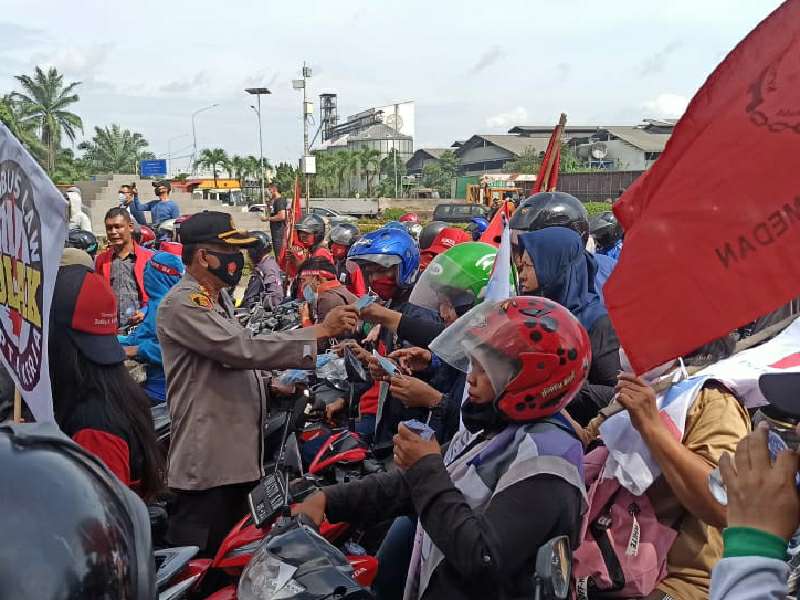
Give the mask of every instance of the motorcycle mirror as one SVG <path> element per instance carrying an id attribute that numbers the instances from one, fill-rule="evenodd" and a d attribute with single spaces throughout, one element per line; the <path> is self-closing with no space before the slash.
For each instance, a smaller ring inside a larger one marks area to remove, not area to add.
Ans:
<path id="1" fill-rule="evenodd" d="M 571 548 L 568 536 L 560 536 L 550 540 L 538 549 L 536 558 L 534 579 L 538 597 L 545 598 L 554 598 L 558 600 L 564 600 L 569 596 L 571 576 Z"/>

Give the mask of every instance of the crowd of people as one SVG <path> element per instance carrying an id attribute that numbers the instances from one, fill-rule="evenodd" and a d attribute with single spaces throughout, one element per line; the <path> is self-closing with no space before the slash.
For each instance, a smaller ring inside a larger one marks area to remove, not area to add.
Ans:
<path id="1" fill-rule="evenodd" d="M 737 338 L 728 335 L 643 374 L 634 374 L 604 304 L 603 287 L 623 250 L 623 231 L 611 212 L 590 219 L 582 203 L 566 193 L 544 191 L 508 207 L 511 246 L 508 282 L 499 264 L 498 240 L 486 238 L 490 222 L 477 217 L 465 229 L 409 215 L 363 235 L 355 225 L 328 226 L 322 218 L 309 213 L 287 230 L 288 203 L 273 186 L 268 231 L 239 231 L 228 213 L 209 211 L 181 217 L 166 182 L 155 184 L 156 200 L 142 203 L 134 186 L 121 187 L 118 206 L 105 214 L 106 247 L 100 252 L 76 190 L 68 190 L 71 228 L 56 282 L 49 337 L 49 360 L 56 425 L 81 448 L 80 463 L 99 459 L 116 478 L 146 502 L 169 498 L 168 544 L 194 547 L 212 557 L 229 531 L 249 511 L 248 494 L 264 476 L 264 424 L 273 396 L 287 393 L 274 375 L 288 369 L 314 370 L 321 353 L 354 355 L 368 374 L 351 397 L 336 397 L 325 409 L 329 422 L 348 412 L 359 439 L 388 464 L 387 470 L 319 490 L 291 509 L 319 524 L 345 522 L 364 528 L 383 523 L 387 530 L 377 551 L 379 570 L 372 589 L 378 599 L 533 598 L 532 571 L 538 548 L 556 536 L 567 536 L 573 549 L 574 586 L 579 597 L 672 599 L 786 597 L 788 575 L 787 548 L 800 522 L 796 454 L 787 451 L 771 461 L 764 425 L 751 432 L 751 416 L 727 382 L 695 373 L 733 354 Z M 800 418 L 797 374 L 762 376 L 761 387 L 776 421 L 795 424 Z M 269 311 L 293 301 L 300 306 L 303 327 L 255 334 L 239 322 L 236 309 Z M 166 406 L 171 420 L 168 454 L 157 443 L 150 408 Z M 20 453 L 27 438 L 19 426 L 0 426 L 0 454 Z M 728 491 L 725 507 L 708 485 L 717 468 Z M 499 275 L 512 294 L 499 299 L 488 293 Z M 130 361 L 145 365 L 143 381 L 132 379 Z M 96 577 L 85 584 L 98 598 L 105 584 Z M 30 449 L 26 469 L 43 470 Z"/>

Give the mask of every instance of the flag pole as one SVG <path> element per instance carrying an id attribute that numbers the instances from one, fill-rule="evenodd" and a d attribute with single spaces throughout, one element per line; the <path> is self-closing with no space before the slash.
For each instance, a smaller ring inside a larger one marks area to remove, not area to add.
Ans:
<path id="1" fill-rule="evenodd" d="M 14 423 L 22 423 L 22 403 L 21 394 L 19 388 L 15 386 L 14 391 L 13 418 Z"/>
<path id="2" fill-rule="evenodd" d="M 566 113 L 561 113 L 559 120 L 551 136 L 545 156 L 545 161 L 542 165 L 539 175 L 535 184 L 537 191 L 554 191 L 550 187 L 550 180 L 553 169 L 558 162 L 558 158 L 560 153 L 560 142 L 567 119 Z"/>

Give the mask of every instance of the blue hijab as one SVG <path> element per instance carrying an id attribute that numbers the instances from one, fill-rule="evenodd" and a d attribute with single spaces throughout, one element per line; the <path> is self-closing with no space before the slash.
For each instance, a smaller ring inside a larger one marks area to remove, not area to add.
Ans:
<path id="1" fill-rule="evenodd" d="M 520 240 L 534 267 L 540 287 L 538 291 L 541 295 L 566 307 L 581 323 L 589 331 L 596 321 L 607 312 L 596 289 L 595 280 L 597 265 L 594 258 L 584 247 L 578 234 L 573 230 L 561 227 L 551 227 L 520 235 Z"/>

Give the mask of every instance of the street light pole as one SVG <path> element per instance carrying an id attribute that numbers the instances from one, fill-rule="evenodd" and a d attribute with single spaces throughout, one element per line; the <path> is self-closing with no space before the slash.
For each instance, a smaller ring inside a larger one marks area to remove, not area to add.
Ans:
<path id="1" fill-rule="evenodd" d="M 195 165 L 196 160 L 197 156 L 197 141 L 196 130 L 195 117 L 200 113 L 205 111 L 219 106 L 219 104 L 213 104 L 208 106 L 204 107 L 193 112 L 191 117 L 192 121 L 193 148 L 192 157 L 192 164 L 191 166 L 192 174 L 196 174 Z"/>
<path id="2" fill-rule="evenodd" d="M 259 132 L 259 143 L 260 161 L 259 165 L 260 169 L 261 195 L 261 203 L 265 204 L 265 173 L 263 151 L 262 118 L 261 120 L 261 103 L 260 99 L 263 94 L 271 94 L 271 92 L 268 88 L 262 87 L 260 88 L 246 88 L 245 92 L 257 96 L 257 100 L 258 108 L 252 107 L 257 112 Z"/>
<path id="3" fill-rule="evenodd" d="M 168 152 L 167 156 L 168 164 L 168 173 L 171 177 L 172 173 L 172 160 L 171 143 L 176 140 L 181 139 L 188 136 L 188 134 L 181 134 L 173 137 L 168 140 Z"/>

